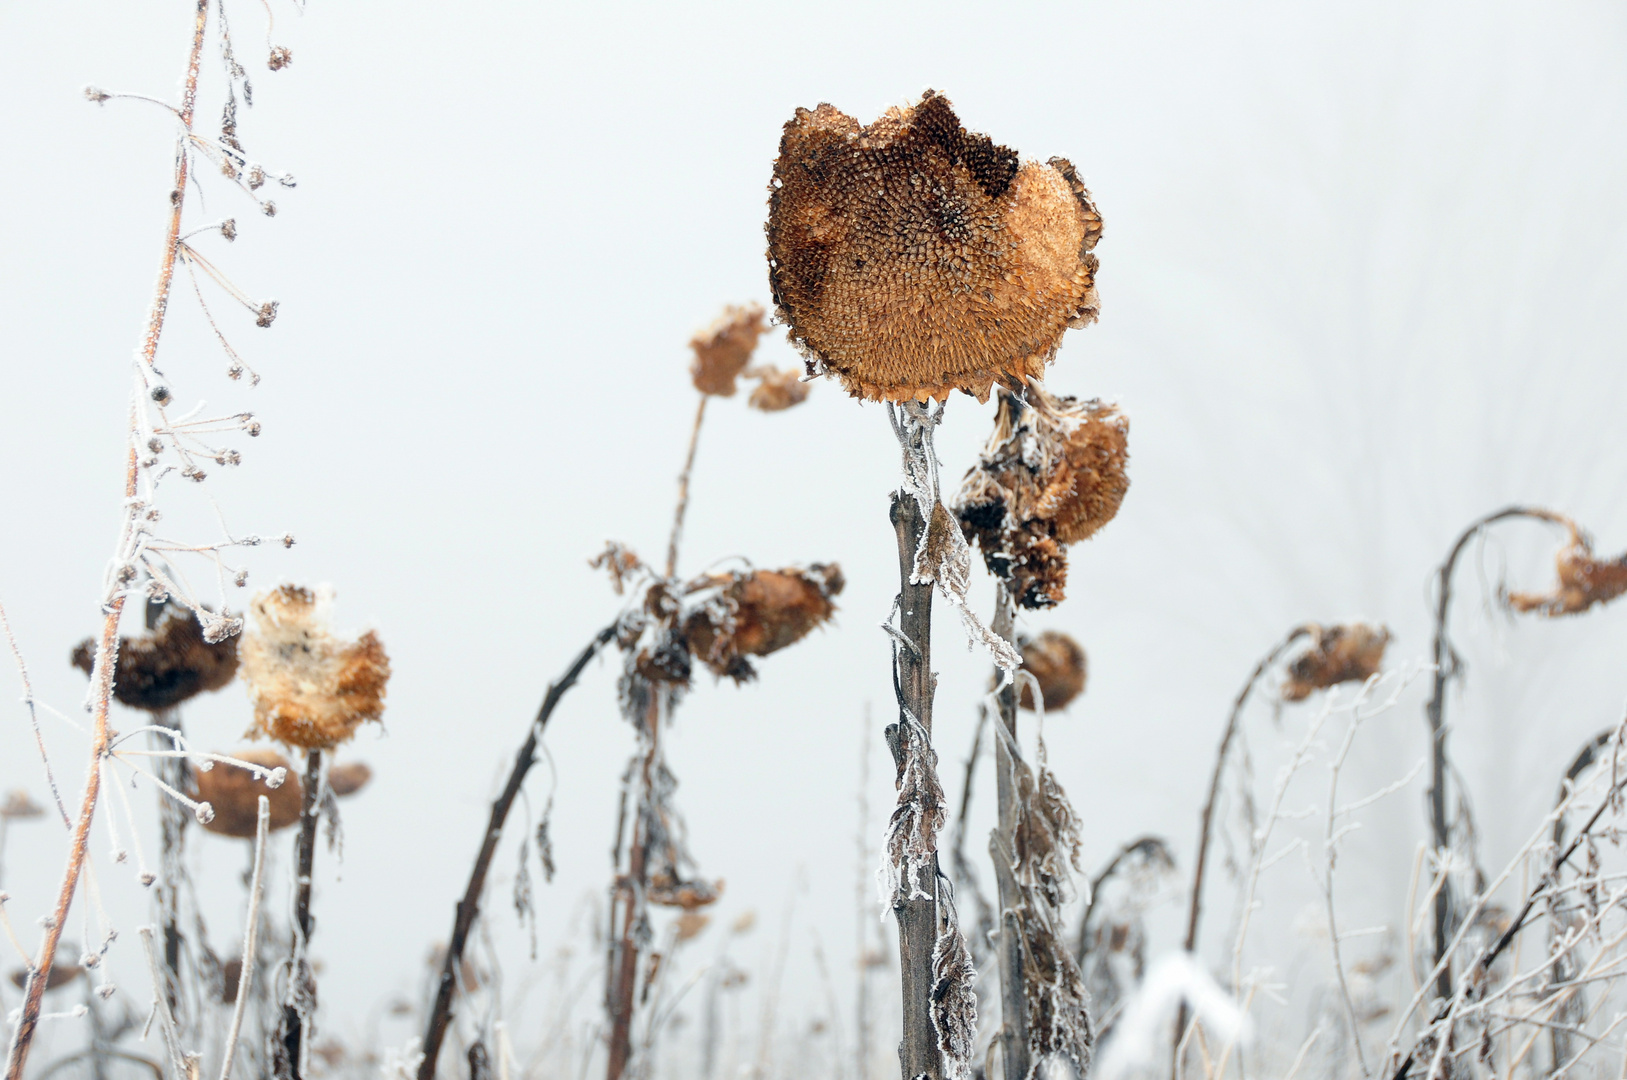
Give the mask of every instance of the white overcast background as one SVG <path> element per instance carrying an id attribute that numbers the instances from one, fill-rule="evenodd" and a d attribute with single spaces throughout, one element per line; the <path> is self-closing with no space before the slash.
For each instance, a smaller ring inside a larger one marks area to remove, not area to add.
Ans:
<path id="1" fill-rule="evenodd" d="M 1471 518 L 1516 500 L 1575 514 L 1609 554 L 1627 548 L 1623 430 L 1627 368 L 1627 10 L 1617 3 L 651 5 L 272 3 L 292 67 L 266 71 L 263 7 L 234 0 L 227 7 L 256 92 L 240 133 L 253 157 L 299 177 L 271 220 L 211 175 L 188 223 L 235 215 L 239 240 L 199 243 L 249 294 L 282 303 L 271 330 L 217 305 L 262 385 L 233 384 L 180 277 L 159 359 L 183 404 L 258 414 L 265 434 L 236 440 L 244 464 L 168 496 L 170 533 L 211 541 L 207 491 L 235 530 L 299 538 L 252 554 L 253 583 L 332 583 L 341 627 L 378 629 L 394 664 L 385 723 L 339 753 L 374 766 L 373 786 L 344 804 L 344 860 L 319 852 L 315 940 L 327 1032 L 363 1044 L 383 1003 L 420 994 L 428 951 L 445 937 L 494 792 L 547 685 L 619 605 L 587 561 L 610 538 L 661 555 L 693 404 L 686 341 L 727 302 L 768 301 L 762 218 L 781 126 L 797 107 L 828 101 L 866 121 L 930 87 L 949 95 L 966 124 L 1032 157 L 1069 156 L 1104 214 L 1100 325 L 1070 332 L 1049 381 L 1058 391 L 1117 400 L 1131 419 L 1131 490 L 1116 521 L 1072 553 L 1067 603 L 1026 623 L 1068 630 L 1091 654 L 1087 696 L 1046 726 L 1052 761 L 1085 821 L 1087 869 L 1143 831 L 1167 835 L 1186 869 L 1214 744 L 1231 699 L 1259 656 L 1293 623 L 1367 617 L 1393 628 L 1392 666 L 1426 657 L 1431 569 Z M 99 584 L 116 535 L 130 366 L 160 256 L 175 125 L 152 104 L 85 101 L 83 85 L 174 97 L 189 41 L 190 3 L 0 5 L 0 507 L 0 592 L 41 698 L 77 716 L 85 684 L 66 656 L 98 623 Z M 793 895 L 784 1031 L 826 1009 L 812 951 L 820 942 L 843 1002 L 851 995 L 861 719 L 891 719 L 885 618 L 898 581 L 886 500 L 899 464 L 884 412 L 821 382 L 803 407 L 770 417 L 716 401 L 701 440 L 682 563 L 840 561 L 848 580 L 836 624 L 764 663 L 747 688 L 698 679 L 667 744 L 701 871 L 727 880 L 722 915 L 760 914 L 738 955 L 764 982 Z M 1495 868 L 1535 827 L 1571 754 L 1627 700 L 1627 607 L 1553 623 L 1502 616 L 1486 600 L 1499 577 L 1537 588 L 1549 577 L 1550 537 L 1516 524 L 1464 563 L 1457 623 L 1469 679 L 1454 703 L 1454 746 Z M 618 776 L 633 739 L 615 710 L 613 657 L 591 668 L 550 724 L 558 876 L 537 903 L 544 962 L 584 898 L 604 896 Z M 1396 924 L 1424 819 L 1422 779 L 1380 806 L 1350 848 L 1340 899 L 1351 925 Z M 952 799 L 989 664 L 945 615 L 935 637 L 937 741 Z M 13 919 L 32 944 L 61 870 L 66 838 L 50 818 L 13 827 L 3 869 Z M 1405 775 L 1425 750 L 1419 686 L 1358 744 L 1353 794 Z M 191 847 L 217 950 L 235 948 L 243 845 L 203 835 Z M 149 916 L 131 871 L 111 865 L 99 830 L 92 850 L 120 930 L 120 984 L 145 1009 L 134 929 Z M 510 901 L 514 838 L 499 853 L 487 910 L 513 986 L 534 978 Z M 48 798 L 22 705 L 0 711 L 0 785 Z M 248 703 L 237 685 L 184 707 L 187 728 L 214 749 L 239 747 Z M 992 407 L 953 399 L 939 442 L 947 482 L 959 478 L 986 432 Z M 1261 949 L 1278 954 L 1310 878 L 1291 860 Z M 1249 714 L 1264 785 L 1277 741 L 1302 731 L 1303 712 Z M 70 790 L 82 781 L 85 737 L 47 720 L 53 765 Z M 892 797 L 880 738 L 871 742 L 871 842 Z M 216 125 L 221 82 L 211 46 L 199 126 Z M 1206 940 L 1218 956 L 1231 886 L 1219 884 Z M 509 1018 L 520 1041 L 540 1023 L 536 996 Z M 784 367 L 797 359 L 777 330 L 758 356 Z M 533 816 L 552 783 L 543 765 L 528 785 Z M 1153 951 L 1176 942 L 1167 907 Z M 0 698 L 21 694 L 7 659 Z"/>

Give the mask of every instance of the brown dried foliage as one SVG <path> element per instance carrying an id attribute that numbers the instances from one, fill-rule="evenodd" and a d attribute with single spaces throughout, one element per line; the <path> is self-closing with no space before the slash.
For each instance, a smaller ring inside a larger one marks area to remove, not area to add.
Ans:
<path id="1" fill-rule="evenodd" d="M 765 328 L 763 308 L 753 303 L 743 306 L 728 306 L 715 322 L 694 336 L 689 344 L 695 355 L 690 368 L 694 386 L 704 394 L 726 397 L 732 396 L 736 390 L 736 379 L 745 369 Z"/>
<path id="2" fill-rule="evenodd" d="M 27 792 L 21 789 L 15 789 L 8 792 L 4 802 L 0 802 L 0 818 L 11 820 L 27 819 L 41 817 L 46 811 L 30 797 Z"/>
<path id="3" fill-rule="evenodd" d="M 976 541 L 990 571 L 1003 581 L 1019 605 L 1033 610 L 1053 606 L 1064 598 L 1067 569 L 1065 546 L 1087 539 L 1115 517 L 1128 490 L 1127 461 L 1128 420 L 1111 405 L 1052 395 L 1036 382 L 1028 387 L 1025 404 L 1003 394 L 994 432 L 976 464 L 968 471 L 956 499 L 956 513 L 969 541 Z"/>
<path id="4" fill-rule="evenodd" d="M 133 638 L 121 638 L 115 672 L 114 697 L 127 706 L 156 712 L 173 707 L 201 692 L 221 689 L 235 677 L 238 664 L 238 642 L 235 636 L 214 644 L 204 641 L 202 626 L 192 611 L 174 602 L 167 604 L 153 633 Z M 70 662 L 89 675 L 93 665 L 96 642 L 89 638 L 74 648 Z"/>
<path id="5" fill-rule="evenodd" d="M 1595 605 L 1609 602 L 1627 592 L 1627 554 L 1612 560 L 1597 559 L 1592 552 L 1590 538 L 1574 525 L 1569 524 L 1569 541 L 1557 552 L 1555 557 L 1557 582 L 1549 593 L 1510 593 L 1507 598 L 1509 605 L 1519 612 L 1536 612 L 1551 617 L 1581 613 Z"/>
<path id="6" fill-rule="evenodd" d="M 214 811 L 214 818 L 203 825 L 206 829 L 220 835 L 244 839 L 254 839 L 257 831 L 258 799 L 262 794 L 269 800 L 270 830 L 276 831 L 295 824 L 300 818 L 303 786 L 284 755 L 268 748 L 251 748 L 232 754 L 235 758 L 270 769 L 281 768 L 290 770 L 280 785 L 273 789 L 249 771 L 236 765 L 217 763 L 208 771 L 195 771 L 194 776 L 194 798 L 210 804 Z"/>
<path id="7" fill-rule="evenodd" d="M 1044 706 L 1048 711 L 1065 709 L 1084 689 L 1087 679 L 1087 658 L 1084 650 L 1070 635 L 1048 629 L 1035 638 L 1020 638 L 1018 644 L 1023 657 L 1022 670 L 1029 672 L 1038 683 Z M 1019 689 L 1019 706 L 1032 711 L 1035 707 L 1032 688 L 1024 681 Z"/>
<path id="8" fill-rule="evenodd" d="M 781 370 L 773 368 L 760 369 L 758 386 L 753 390 L 748 400 L 750 406 L 764 412 L 774 412 L 786 410 L 803 402 L 808 398 L 809 386 L 800 379 L 800 373 L 793 369 Z"/>
<path id="9" fill-rule="evenodd" d="M 82 975 L 85 969 L 81 966 L 69 964 L 53 964 L 47 977 L 45 989 L 48 991 L 57 989 L 72 983 Z M 28 969 L 14 969 L 9 976 L 10 980 L 17 988 L 22 989 L 26 986 L 29 973 Z"/>
<path id="10" fill-rule="evenodd" d="M 683 636 L 690 651 L 716 674 L 744 682 L 755 675 L 746 656 L 765 656 L 793 644 L 830 619 L 836 608 L 831 598 L 841 592 L 845 582 L 838 564 L 814 564 L 807 569 L 757 570 L 734 574 L 713 600 L 694 609 L 683 623 Z"/>
<path id="11" fill-rule="evenodd" d="M 720 897 L 723 885 L 721 881 L 710 883 L 697 879 L 685 879 L 670 871 L 654 873 L 648 884 L 647 897 L 650 903 L 660 906 L 681 908 L 688 913 L 715 903 Z"/>
<path id="12" fill-rule="evenodd" d="M 256 626 L 243 636 L 241 669 L 256 710 L 254 732 L 304 749 L 329 749 L 352 737 L 361 723 L 381 720 L 390 665 L 382 643 L 371 630 L 352 642 L 336 637 L 327 623 L 326 602 L 309 589 L 284 585 L 256 597 L 251 605 Z"/>
<path id="13" fill-rule="evenodd" d="M 1364 681 L 1381 670 L 1385 650 L 1391 636 L 1386 628 L 1352 623 L 1325 628 L 1316 626 L 1311 631 L 1311 646 L 1289 664 L 1282 695 L 1285 700 L 1295 702 L 1303 700 L 1318 690 L 1353 681 Z"/>
<path id="14" fill-rule="evenodd" d="M 1101 219 L 1073 168 L 1065 159 L 1020 164 L 1017 152 L 964 129 L 947 99 L 929 90 L 915 106 L 893 108 L 867 127 L 828 104 L 798 111 L 785 126 L 774 170 L 767 230 L 772 295 L 792 340 L 809 360 L 836 374 L 851 394 L 873 400 L 941 400 L 957 388 L 985 399 L 995 381 L 1014 384 L 1042 374 L 1068 327 L 1093 323 L 1098 313 L 1093 250 L 1102 233 Z"/>

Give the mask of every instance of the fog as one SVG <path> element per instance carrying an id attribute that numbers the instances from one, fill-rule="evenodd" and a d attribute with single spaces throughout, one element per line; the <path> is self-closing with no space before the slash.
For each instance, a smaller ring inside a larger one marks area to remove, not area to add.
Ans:
<path id="1" fill-rule="evenodd" d="M 395 666 L 384 724 L 338 754 L 373 765 L 373 786 L 343 805 L 343 862 L 321 849 L 316 890 L 324 1031 L 359 1044 L 404 1042 L 411 1027 L 378 1018 L 387 1001 L 420 996 L 501 779 L 547 685 L 623 603 L 586 561 L 613 538 L 655 560 L 664 550 L 693 405 L 686 341 L 726 303 L 769 302 L 761 222 L 780 129 L 796 107 L 828 101 L 865 121 L 931 87 L 950 96 L 966 125 L 1035 158 L 1070 157 L 1102 209 L 1101 323 L 1069 334 L 1047 382 L 1056 391 L 1117 400 L 1131 420 L 1131 490 L 1116 521 L 1073 551 L 1067 603 L 1024 622 L 1077 636 L 1091 656 L 1087 694 L 1045 727 L 1051 762 L 1085 821 L 1087 871 L 1141 832 L 1168 836 L 1185 875 L 1204 787 L 1229 703 L 1260 656 L 1293 624 L 1364 617 L 1392 628 L 1391 668 L 1427 660 L 1432 571 L 1471 519 L 1520 501 L 1574 515 L 1611 555 L 1627 547 L 1620 418 L 1627 384 L 1627 12 L 1614 3 L 857 5 L 448 5 L 273 5 L 290 68 L 250 67 L 256 95 L 240 126 L 255 158 L 299 177 L 272 219 L 210 177 L 192 223 L 236 215 L 239 240 L 205 248 L 251 295 L 281 302 L 275 326 L 231 331 L 263 382 L 234 384 L 188 289 L 178 286 L 158 360 L 182 401 L 263 420 L 240 465 L 166 497 L 169 536 L 214 539 L 213 497 L 233 530 L 298 538 L 250 553 L 251 583 L 331 582 L 342 626 L 377 628 Z M 67 652 L 97 628 L 101 582 L 117 531 L 129 368 L 161 254 L 174 120 L 143 101 L 86 102 L 82 85 L 173 97 L 190 40 L 189 6 L 94 2 L 0 7 L 0 304 L 7 392 L 0 396 L 0 593 L 40 698 L 77 719 L 86 689 Z M 760 916 L 737 950 L 761 984 L 787 941 L 781 1025 L 826 1007 L 814 948 L 826 956 L 847 1024 L 856 919 L 892 944 L 875 903 L 856 911 L 858 796 L 865 716 L 876 734 L 893 716 L 885 619 L 898 583 L 887 505 L 899 459 L 884 412 L 821 380 L 804 406 L 773 416 L 714 401 L 701 437 L 680 567 L 692 573 L 731 555 L 765 566 L 837 560 L 848 577 L 836 624 L 763 663 L 748 687 L 699 678 L 666 744 L 701 872 L 727 881 L 719 917 Z M 1453 696 L 1454 750 L 1490 865 L 1501 865 L 1537 826 L 1576 747 L 1621 715 L 1627 613 L 1615 607 L 1560 621 L 1508 616 L 1490 602 L 1499 581 L 1540 589 L 1551 574 L 1552 533 L 1513 524 L 1464 561 L 1455 629 L 1467 676 Z M 500 851 L 486 914 L 512 989 L 541 981 L 586 900 L 605 897 L 618 781 L 633 738 L 616 711 L 613 656 L 592 667 L 553 718 L 523 817 L 534 824 L 551 792 L 557 878 L 538 890 L 536 964 L 509 900 L 519 828 Z M 1396 923 L 1424 826 L 1422 777 L 1380 806 L 1346 854 L 1340 896 L 1352 924 Z M 953 799 L 990 663 L 946 613 L 936 625 L 936 742 Z M 3 867 L 13 920 L 31 946 L 56 890 L 66 839 L 50 819 L 11 828 Z M 1425 753 L 1421 681 L 1360 740 L 1347 782 L 1355 794 L 1403 777 Z M 138 1008 L 149 1001 L 133 928 L 149 917 L 142 889 L 96 834 L 97 876 L 122 936 L 113 961 Z M 190 850 L 217 949 L 237 935 L 242 844 L 204 835 Z M 235 685 L 185 706 L 186 727 L 209 748 L 239 747 L 251 710 Z M 0 787 L 48 796 L 25 709 L 0 713 Z M 987 433 L 993 408 L 957 394 L 938 438 L 946 478 L 959 477 Z M 1262 785 L 1301 714 L 1248 713 Z M 47 718 L 52 766 L 77 791 L 87 740 Z M 1299 863 L 1282 867 L 1271 934 L 1283 936 L 1312 885 Z M 893 799 L 884 743 L 870 738 L 870 846 Z M 263 9 L 229 7 L 242 53 L 259 56 Z M 1154 918 L 1154 953 L 1177 947 L 1174 898 Z M 537 1028 L 542 1001 L 510 993 L 515 1031 Z M 283 910 L 291 839 L 283 833 L 270 903 Z M 984 765 L 971 851 L 991 815 L 992 775 Z M 758 356 L 783 368 L 799 361 L 777 329 Z M 211 125 L 221 106 L 216 77 L 199 108 Z M 980 568 L 973 603 L 987 613 L 993 593 Z"/>

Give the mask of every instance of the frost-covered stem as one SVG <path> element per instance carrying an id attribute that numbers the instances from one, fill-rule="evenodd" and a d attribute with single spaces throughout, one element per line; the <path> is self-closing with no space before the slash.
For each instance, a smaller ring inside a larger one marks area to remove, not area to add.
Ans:
<path id="1" fill-rule="evenodd" d="M 1260 660 L 1234 701 L 1217 750 L 1205 803 L 1200 815 L 1200 826 L 1194 861 L 1193 882 L 1191 886 L 1184 948 L 1189 954 L 1197 951 L 1202 899 L 1213 821 L 1226 761 L 1239 726 L 1244 707 L 1259 681 L 1281 655 L 1297 641 L 1312 631 L 1311 625 L 1303 624 L 1295 627 Z M 1177 1010 L 1177 1017 L 1172 1039 L 1174 1049 L 1171 1065 L 1171 1078 L 1179 1076 L 1181 1070 L 1180 1051 L 1189 1013 L 1184 998 Z"/>
<path id="2" fill-rule="evenodd" d="M 299 833 L 296 844 L 296 885 L 294 941 L 290 970 L 290 997 L 306 1000 L 301 988 L 311 977 L 307 954 L 313 923 L 311 912 L 312 883 L 317 826 L 320 815 L 320 803 L 322 752 L 311 748 L 307 753 Z M 286 1054 L 287 1067 L 292 1080 L 300 1080 L 306 1017 L 302 1016 L 300 1005 L 285 1001 L 281 1038 Z"/>
<path id="3" fill-rule="evenodd" d="M 493 803 L 484 837 L 462 899 L 456 906 L 452 933 L 438 981 L 435 1001 L 430 1014 L 423 1045 L 424 1056 L 418 1070 L 419 1080 L 434 1080 L 438 1057 L 452 1014 L 452 1005 L 457 983 L 457 970 L 470 933 L 479 912 L 485 881 L 508 815 L 530 769 L 534 765 L 540 738 L 560 699 L 575 683 L 586 666 L 615 635 L 615 623 L 598 632 L 561 677 L 550 685 L 520 749 L 503 791 Z"/>
<path id="4" fill-rule="evenodd" d="M 1553 832 L 1553 845 L 1556 851 L 1563 846 L 1566 825 L 1563 811 L 1573 793 L 1575 781 L 1595 762 L 1599 751 L 1609 745 L 1616 732 L 1614 727 L 1599 733 L 1585 744 L 1567 769 L 1559 788 Z M 1557 948 L 1564 931 L 1551 925 L 1550 933 L 1554 940 L 1555 959 L 1551 980 L 1554 984 L 1565 984 L 1576 978 L 1577 968 L 1571 950 Z M 1571 1034 L 1561 1025 L 1550 1029 L 1553 1062 L 1559 1062 L 1572 1056 Z M 1564 999 L 1554 1013 L 1563 1021 L 1578 1020 L 1586 1008 L 1583 1003 L 1585 992 L 1579 988 L 1577 993 Z"/>
<path id="5" fill-rule="evenodd" d="M 1435 896 L 1433 958 L 1439 970 L 1435 992 L 1443 1001 L 1452 999 L 1453 981 L 1450 962 L 1442 964 L 1453 931 L 1452 920 L 1453 898 L 1449 874 L 1450 828 L 1447 807 L 1447 729 L 1444 712 L 1447 683 L 1457 672 L 1457 658 L 1448 638 L 1448 622 L 1452 592 L 1452 578 L 1458 559 L 1471 540 L 1488 526 L 1511 518 L 1526 518 L 1563 524 L 1567 520 L 1547 510 L 1510 506 L 1473 522 L 1458 538 L 1437 571 L 1432 658 L 1434 665 L 1431 696 L 1425 708 L 1431 735 L 1431 782 L 1428 797 L 1431 837 L 1443 881 Z"/>
<path id="6" fill-rule="evenodd" d="M 229 1080 L 243 1018 L 252 989 L 259 917 L 259 908 L 263 891 L 262 872 L 269 831 L 269 799 L 263 795 L 258 797 L 256 832 L 249 900 L 238 983 L 232 1018 L 223 1052 L 220 1080 Z"/>
<path id="7" fill-rule="evenodd" d="M 8 1051 L 4 1080 L 20 1080 L 38 1023 L 45 985 L 85 860 L 90 828 L 100 790 L 100 767 L 109 742 L 108 718 L 117 650 L 117 628 L 124 604 L 124 588 L 119 584 L 104 601 L 104 622 L 92 668 L 93 735 L 85 789 L 56 906 L 25 985 L 24 996 Z M 149 313 L 141 350 L 143 366 L 150 371 L 163 327 L 178 244 L 189 162 L 183 143 L 177 145 L 174 179 L 169 195 L 170 216 L 154 298 Z M 193 32 L 179 118 L 186 135 L 191 132 L 208 10 L 208 0 L 196 0 Z M 135 526 L 138 465 L 135 445 L 138 420 L 133 407 L 128 420 L 123 516 L 119 549 L 121 560 Z"/>
<path id="8" fill-rule="evenodd" d="M 161 911 L 167 997 L 172 1011 L 178 1010 L 181 984 L 180 965 L 183 935 L 180 929 L 179 902 L 180 883 L 184 870 L 185 831 L 193 814 L 186 806 L 171 798 L 160 788 L 157 793 L 161 829 L 160 846 L 160 873 L 156 883 L 157 900 Z M 159 780 L 174 790 L 185 791 L 189 789 L 190 767 L 184 754 L 162 756 L 155 764 Z M 155 714 L 155 725 L 178 732 L 182 729 L 179 710 L 169 709 Z M 148 733 L 156 750 L 164 750 L 177 744 L 162 733 L 155 731 Z M 155 606 L 149 604 L 149 615 Z"/>
<path id="9" fill-rule="evenodd" d="M 977 765 L 981 753 L 982 737 L 988 722 L 988 708 L 980 703 L 971 750 L 966 763 L 956 824 L 951 845 L 950 860 L 958 896 L 969 898 L 976 915 L 976 931 L 968 936 L 968 944 L 980 966 L 984 963 L 986 945 L 994 931 L 994 915 L 965 852 L 965 839 Z"/>
<path id="10" fill-rule="evenodd" d="M 997 842 L 991 843 L 991 854 L 995 865 L 1000 915 L 997 946 L 1002 1022 L 998 1036 L 1005 1080 L 1027 1080 L 1031 1069 L 1027 1031 L 1026 996 L 1023 981 L 1023 936 L 1019 910 L 1025 902 L 1006 854 L 1018 852 L 1017 830 L 1020 810 L 1012 748 L 1017 745 L 1017 700 L 1015 684 L 1007 680 L 996 695 L 999 722 L 1010 737 L 995 739 L 998 819 Z M 1014 604 L 1004 585 L 996 585 L 996 607 L 991 627 L 994 633 L 1009 641 L 1013 638 Z"/>
<path id="11" fill-rule="evenodd" d="M 648 686 L 649 698 L 644 720 L 646 744 L 640 767 L 632 837 L 629 845 L 627 874 L 616 879 L 617 895 L 613 902 L 621 906 L 620 933 L 612 942 L 612 984 L 608 986 L 606 1003 L 611 1026 L 607 1062 L 607 1080 L 621 1080 L 631 1058 L 632 1042 L 631 1037 L 640 950 L 638 930 L 645 911 L 647 879 L 647 854 L 649 845 L 650 797 L 659 747 L 661 688 L 652 684 Z"/>
<path id="12" fill-rule="evenodd" d="M 689 497 L 689 484 L 709 395 L 702 393 L 696 412 L 684 466 L 679 478 L 679 495 L 667 554 L 666 577 L 671 580 L 676 574 L 677 554 Z"/>
<path id="13" fill-rule="evenodd" d="M 930 736 L 935 681 L 929 665 L 933 584 L 911 584 L 914 559 L 927 523 L 914 497 L 902 491 L 894 493 L 890 514 L 897 541 L 901 580 L 898 600 L 900 633 L 909 646 L 896 649 L 895 689 L 900 710 L 899 735 L 908 728 L 905 712 L 914 717 Z M 903 1023 L 899 1054 L 904 1080 L 915 1080 L 924 1075 L 933 1080 L 943 1080 L 943 1065 L 931 1016 L 931 993 L 934 985 L 933 954 L 938 932 L 936 893 L 937 861 L 935 854 L 923 874 L 930 876 L 931 896 L 905 899 L 895 904 L 894 913 L 898 925 L 902 983 Z M 902 737 L 894 742 L 895 766 L 903 768 Z M 906 896 L 914 890 L 906 886 L 899 894 Z"/>

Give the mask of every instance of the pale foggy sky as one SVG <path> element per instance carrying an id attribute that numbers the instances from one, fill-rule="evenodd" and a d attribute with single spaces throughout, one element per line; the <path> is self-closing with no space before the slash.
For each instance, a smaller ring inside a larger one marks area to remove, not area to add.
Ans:
<path id="1" fill-rule="evenodd" d="M 342 625 L 377 627 L 395 663 L 386 725 L 345 752 L 376 767 L 374 787 L 345 805 L 345 863 L 320 855 L 317 952 L 330 1031 L 361 1037 L 377 1003 L 420 988 L 426 951 L 444 937 L 494 789 L 546 685 L 619 604 L 586 559 L 612 537 L 653 558 L 663 549 L 692 402 L 685 341 L 726 302 L 768 301 L 761 224 L 779 128 L 797 106 L 829 101 L 865 120 L 932 87 L 949 95 L 967 125 L 1034 157 L 1074 160 L 1104 212 L 1100 325 L 1071 333 L 1049 382 L 1063 392 L 1118 399 L 1131 419 L 1132 490 L 1117 521 L 1073 555 L 1069 603 L 1027 625 L 1067 629 L 1091 652 L 1089 693 L 1047 729 L 1052 761 L 1086 820 L 1089 867 L 1136 833 L 1161 832 L 1189 856 L 1202 783 L 1228 702 L 1260 653 L 1295 622 L 1369 616 L 1394 628 L 1396 664 L 1426 654 L 1428 575 L 1463 523 L 1519 499 L 1575 514 L 1611 553 L 1627 546 L 1620 425 L 1627 276 L 1627 16 L 1618 4 L 1136 5 L 371 5 L 316 2 L 302 16 L 278 6 L 275 40 L 294 49 L 287 71 L 251 66 L 257 102 L 241 123 L 252 156 L 300 178 L 271 220 L 211 179 L 193 223 L 235 214 L 239 241 L 204 245 L 250 294 L 282 302 L 271 331 L 225 313 L 263 384 L 232 384 L 185 287 L 178 287 L 159 359 L 181 399 L 260 415 L 266 432 L 207 484 L 236 530 L 297 534 L 299 546 L 253 554 L 255 580 L 331 581 Z M 164 113 L 140 102 L 86 104 L 81 85 L 173 95 L 187 44 L 189 4 L 97 3 L 0 7 L 0 321 L 6 326 L 0 591 L 43 699 L 72 714 L 85 684 L 65 656 L 94 627 L 100 578 L 115 535 L 128 369 L 159 254 L 173 133 Z M 809 926 L 844 973 L 853 936 L 855 802 L 863 709 L 885 724 L 891 701 L 883 620 L 897 583 L 885 502 L 898 465 L 884 413 L 821 383 L 803 408 L 773 417 L 717 402 L 702 438 L 682 564 L 839 560 L 849 579 L 837 625 L 761 665 L 762 680 L 742 690 L 698 680 L 669 745 L 701 871 L 727 880 L 724 915 L 755 908 L 764 956 L 794 887 L 793 1000 L 822 1001 L 808 971 Z M 1470 671 L 1455 741 L 1494 864 L 1531 830 L 1574 747 L 1620 712 L 1627 609 L 1556 624 L 1511 623 L 1482 604 L 1482 579 L 1546 580 L 1548 541 L 1516 526 L 1461 578 L 1460 639 Z M 615 713 L 612 664 L 597 666 L 552 724 L 558 876 L 538 904 L 545 954 L 583 897 L 605 889 L 616 782 L 632 739 Z M 1420 782 L 1385 805 L 1351 854 L 1368 888 L 1345 898 L 1352 919 L 1395 917 L 1422 825 Z M 953 793 L 988 663 L 939 619 L 937 740 Z M 47 823 L 14 829 L 4 872 L 23 922 L 45 909 L 61 865 L 62 836 Z M 1395 779 L 1423 753 L 1421 694 L 1414 692 L 1357 751 L 1360 785 Z M 194 846 L 218 948 L 236 934 L 238 847 L 207 837 Z M 45 794 L 21 706 L 0 717 L 0 786 Z M 235 686 L 186 708 L 186 725 L 211 747 L 233 747 L 249 713 Z M 985 435 L 990 409 L 963 397 L 952 402 L 939 447 L 951 482 Z M 144 901 L 98 840 L 103 885 L 132 947 Z M 501 940 L 524 947 L 507 899 L 514 847 L 505 845 L 488 910 Z M 171 534 L 213 538 L 198 491 L 171 492 Z M 84 740 L 59 724 L 48 728 L 57 774 L 76 786 Z M 872 838 L 892 795 L 879 738 L 871 757 Z M 231 6 L 240 54 L 259 56 L 263 11 Z M 1266 777 L 1274 733 L 1263 709 L 1253 717 Z M 201 116 L 217 115 L 219 79 L 211 56 Z M 795 356 L 777 333 L 759 357 L 786 367 Z M 546 766 L 531 779 L 531 813 L 548 797 Z"/>

